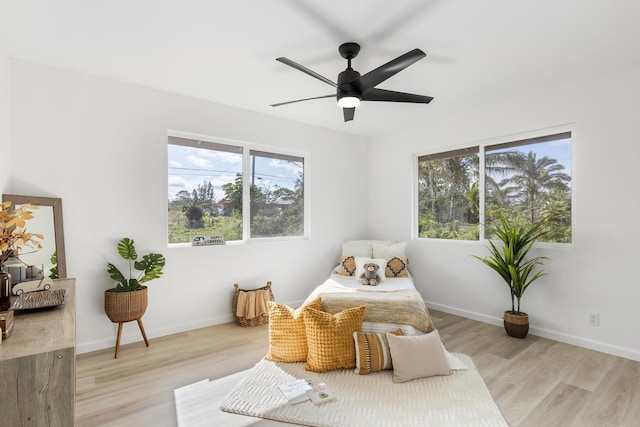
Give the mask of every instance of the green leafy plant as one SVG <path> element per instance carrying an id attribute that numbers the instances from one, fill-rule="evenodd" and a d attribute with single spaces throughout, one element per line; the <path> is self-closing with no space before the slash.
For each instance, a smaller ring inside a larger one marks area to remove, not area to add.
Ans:
<path id="1" fill-rule="evenodd" d="M 57 279 L 58 277 L 57 255 L 57 254 L 56 250 L 54 251 L 50 258 L 50 261 L 53 266 L 54 267 L 50 268 L 50 273 L 49 278 L 53 279 Z"/>
<path id="2" fill-rule="evenodd" d="M 510 290 L 512 303 L 512 312 L 520 314 L 520 302 L 524 293 L 532 283 L 548 273 L 539 270 L 534 272 L 537 266 L 542 265 L 544 260 L 549 258 L 541 256 L 526 259 L 531 248 L 537 240 L 548 232 L 544 227 L 545 221 L 520 226 L 511 224 L 503 215 L 498 215 L 499 223 L 491 229 L 491 234 L 499 239 L 503 245 L 499 249 L 490 239 L 488 248 L 490 253 L 488 257 L 473 256 L 497 272 L 507 284 Z"/>
<path id="3" fill-rule="evenodd" d="M 145 255 L 139 261 L 133 239 L 125 237 L 120 240 L 117 245 L 117 250 L 122 258 L 129 261 L 129 273 L 127 278 L 113 263 L 107 263 L 107 271 L 111 278 L 118 282 L 115 288 L 115 292 L 132 292 L 142 289 L 142 284 L 154 279 L 161 277 L 166 260 L 163 255 L 156 253 L 152 253 Z"/>

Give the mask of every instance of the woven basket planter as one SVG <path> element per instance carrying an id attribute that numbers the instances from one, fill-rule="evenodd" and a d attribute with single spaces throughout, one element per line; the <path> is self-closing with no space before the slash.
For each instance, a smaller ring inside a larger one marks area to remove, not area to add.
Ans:
<path id="1" fill-rule="evenodd" d="M 520 315 L 516 312 L 510 311 L 505 311 L 504 316 L 504 324 L 505 330 L 509 336 L 517 338 L 524 338 L 527 336 L 529 328 L 529 321 L 527 313 L 520 312 Z"/>
<path id="2" fill-rule="evenodd" d="M 115 323 L 127 322 L 140 319 L 145 312 L 148 304 L 148 289 L 144 285 L 141 290 L 130 292 L 117 292 L 113 289 L 106 290 L 104 304 L 105 312 L 110 320 Z"/>

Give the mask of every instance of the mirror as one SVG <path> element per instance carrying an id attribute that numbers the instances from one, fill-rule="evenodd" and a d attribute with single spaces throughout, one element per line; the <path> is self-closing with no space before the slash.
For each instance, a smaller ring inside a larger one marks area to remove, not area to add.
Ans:
<path id="1" fill-rule="evenodd" d="M 51 260 L 52 255 L 56 252 L 57 260 L 57 278 L 66 278 L 66 264 L 62 212 L 62 203 L 60 198 L 56 198 L 3 194 L 2 201 L 10 201 L 15 205 L 29 204 L 38 206 L 38 209 L 33 211 L 34 218 L 27 222 L 27 229 L 29 232 L 42 234 L 45 238 L 41 240 L 42 248 L 32 253 L 20 254 L 20 260 L 29 265 L 39 266 L 43 266 L 43 272 L 45 276 L 49 276 L 51 270 L 54 266 Z"/>

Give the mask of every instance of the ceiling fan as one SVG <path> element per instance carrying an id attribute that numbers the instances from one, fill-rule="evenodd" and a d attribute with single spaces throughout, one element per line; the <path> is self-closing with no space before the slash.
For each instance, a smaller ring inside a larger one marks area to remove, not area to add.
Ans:
<path id="1" fill-rule="evenodd" d="M 414 49 L 363 75 L 358 72 L 351 67 L 351 60 L 357 56 L 360 50 L 360 45 L 353 42 L 343 43 L 339 48 L 340 55 L 348 61 L 347 68 L 338 75 L 338 79 L 336 83 L 313 71 L 285 57 L 280 57 L 276 60 L 305 73 L 336 88 L 336 94 L 332 94 L 315 97 L 284 102 L 270 105 L 274 107 L 304 101 L 331 97 L 336 96 L 338 104 L 342 108 L 345 122 L 353 120 L 356 108 L 360 105 L 361 101 L 375 101 L 421 103 L 429 104 L 433 98 L 429 96 L 419 95 L 375 88 L 379 84 L 426 56 L 424 52 L 419 49 Z"/>

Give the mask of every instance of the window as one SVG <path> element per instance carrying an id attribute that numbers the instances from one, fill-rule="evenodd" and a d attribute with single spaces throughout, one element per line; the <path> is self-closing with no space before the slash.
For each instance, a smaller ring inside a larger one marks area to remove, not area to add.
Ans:
<path id="1" fill-rule="evenodd" d="M 251 150 L 247 144 L 235 143 L 231 144 L 169 136 L 168 151 L 168 243 L 188 243 L 195 234 L 223 234 L 226 241 L 241 240 L 263 237 L 281 237 L 304 236 L 304 157 L 268 151 Z"/>
<path id="2" fill-rule="evenodd" d="M 571 132 L 557 134 L 488 146 L 485 149 L 485 210 L 486 222 L 489 227 L 496 221 L 499 214 L 503 215 L 515 224 L 546 222 L 550 232 L 541 239 L 548 242 L 571 243 Z"/>
<path id="3" fill-rule="evenodd" d="M 485 236 L 485 230 L 490 229 L 499 215 L 503 215 L 514 223 L 520 224 L 543 221 L 549 225 L 549 233 L 543 237 L 544 241 L 558 243 L 570 243 L 572 234 L 571 213 L 572 206 L 571 181 L 571 132 L 564 132 L 545 136 L 422 156 L 418 156 L 418 237 L 464 240 L 477 240 Z M 480 227 L 483 218 L 487 228 Z M 477 180 L 483 178 L 483 185 Z"/>
<path id="4" fill-rule="evenodd" d="M 465 240 L 477 240 L 479 236 L 479 194 L 478 190 L 479 170 L 479 150 L 477 146 L 472 148 L 423 156 L 418 157 L 418 193 L 419 213 L 418 236 L 423 237 Z"/>
<path id="5" fill-rule="evenodd" d="M 302 236 L 304 220 L 304 158 L 251 150 L 251 167 L 250 220 L 252 237 Z"/>

